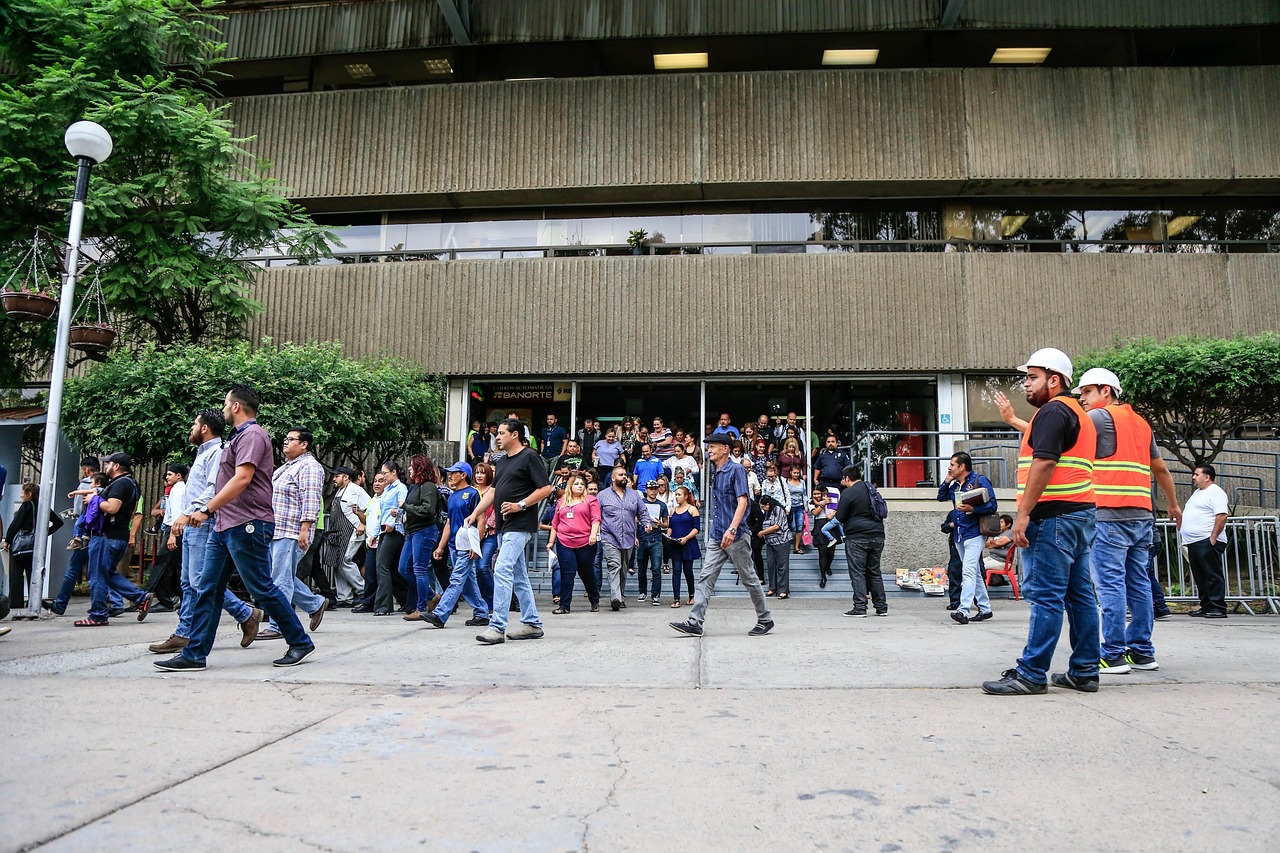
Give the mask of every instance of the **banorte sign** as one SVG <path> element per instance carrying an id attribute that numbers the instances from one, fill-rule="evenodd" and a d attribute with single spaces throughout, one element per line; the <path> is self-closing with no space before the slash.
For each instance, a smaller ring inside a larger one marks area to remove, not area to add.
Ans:
<path id="1" fill-rule="evenodd" d="M 487 399 L 492 402 L 570 402 L 572 398 L 572 382 L 561 383 L 517 384 L 500 384 L 491 386 Z"/>

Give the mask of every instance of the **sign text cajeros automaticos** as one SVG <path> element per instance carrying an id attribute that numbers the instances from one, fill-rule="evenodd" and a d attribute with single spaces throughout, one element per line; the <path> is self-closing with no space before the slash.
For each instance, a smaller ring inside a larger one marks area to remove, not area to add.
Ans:
<path id="1" fill-rule="evenodd" d="M 500 384 L 491 386 L 487 397 L 491 402 L 531 402 L 535 401 L 552 402 L 569 402 L 572 396 L 572 383 L 538 383 L 536 384 Z"/>

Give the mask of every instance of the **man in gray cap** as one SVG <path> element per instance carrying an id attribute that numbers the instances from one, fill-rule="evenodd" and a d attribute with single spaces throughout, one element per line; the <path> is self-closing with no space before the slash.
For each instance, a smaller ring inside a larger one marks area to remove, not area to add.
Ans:
<path id="1" fill-rule="evenodd" d="M 729 447 L 733 439 L 726 433 L 714 433 L 705 439 L 707 454 L 711 464 L 711 524 L 707 539 L 707 551 L 695 592 L 695 601 L 687 621 L 669 623 L 673 629 L 687 636 L 701 636 L 707 607 L 721 570 L 726 562 L 732 561 L 742 583 L 747 587 L 757 614 L 757 624 L 748 632 L 749 636 L 764 636 L 774 627 L 762 586 L 753 566 L 748 532 L 744 527 L 749 501 L 749 489 L 745 466 L 729 461 Z"/>

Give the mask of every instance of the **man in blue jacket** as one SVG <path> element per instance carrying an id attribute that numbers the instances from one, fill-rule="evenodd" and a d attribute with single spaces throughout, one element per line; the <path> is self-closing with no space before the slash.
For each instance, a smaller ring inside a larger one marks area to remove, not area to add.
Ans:
<path id="1" fill-rule="evenodd" d="M 951 618 L 963 626 L 971 621 L 984 621 L 993 617 L 985 584 L 981 576 L 983 540 L 979 528 L 978 516 L 997 512 L 998 507 L 990 479 L 973 472 L 971 455 L 962 451 L 951 456 L 947 477 L 938 490 L 938 501 L 951 501 L 953 508 L 947 519 L 952 526 L 952 539 L 963 563 L 963 575 L 960 606 L 951 612 Z M 958 495 L 980 488 L 986 489 L 987 501 L 975 504 L 965 503 Z M 969 612 L 976 602 L 977 612 L 971 619 Z"/>

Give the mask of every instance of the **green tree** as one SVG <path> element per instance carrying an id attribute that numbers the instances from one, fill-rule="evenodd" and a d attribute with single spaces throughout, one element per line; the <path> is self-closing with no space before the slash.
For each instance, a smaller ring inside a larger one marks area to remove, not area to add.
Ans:
<path id="1" fill-rule="evenodd" d="M 444 410 L 442 381 L 419 368 L 393 359 L 356 360 L 343 357 L 339 343 L 274 346 L 266 341 L 255 350 L 247 342 L 217 347 L 182 345 L 163 348 L 148 343 L 135 352 L 120 351 L 67 384 L 63 428 L 70 440 L 87 451 L 106 452 L 122 448 L 141 463 L 161 462 L 184 454 L 193 417 L 202 408 L 221 407 L 227 389 L 235 382 L 257 388 L 262 402 L 259 421 L 272 435 L 278 450 L 288 428 L 305 427 L 314 432 L 317 453 L 337 463 L 360 462 L 370 453 L 377 461 L 415 451 L 437 431 Z"/>
<path id="2" fill-rule="evenodd" d="M 331 235 L 285 198 L 281 187 L 264 175 L 271 164 L 253 158 L 246 149 L 249 139 L 236 138 L 209 84 L 224 50 L 204 8 L 184 0 L 13 0 L 0 20 L 0 65 L 8 72 L 0 82 L 0 269 L 12 269 L 39 225 L 58 235 L 65 232 L 75 169 L 61 142 L 66 127 L 80 118 L 100 122 L 114 138 L 114 155 L 95 169 L 86 211 L 86 256 L 103 256 L 101 279 L 105 298 L 126 343 L 209 342 L 235 334 L 261 307 L 248 296 L 254 267 L 237 257 L 278 246 L 308 262 L 329 254 Z M 19 324 L 0 316 L 0 384 L 13 385 L 42 365 L 52 332 L 43 325 Z"/>
<path id="3" fill-rule="evenodd" d="M 1272 423 L 1280 420 L 1280 335 L 1270 332 L 1251 337 L 1240 336 L 1233 339 L 1182 337 L 1160 342 L 1143 338 L 1084 355 L 1076 363 L 1077 376 L 1091 367 L 1105 367 L 1115 372 L 1123 387 L 1122 397 L 1151 422 L 1158 443 L 1190 469 L 1201 462 L 1210 463 L 1222 452 L 1226 442 L 1244 425 L 1257 422 Z"/>

